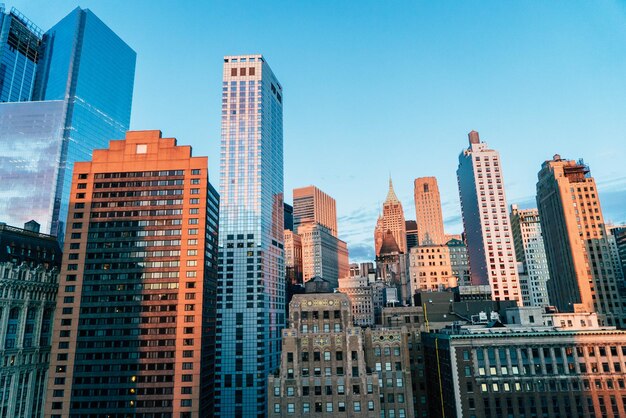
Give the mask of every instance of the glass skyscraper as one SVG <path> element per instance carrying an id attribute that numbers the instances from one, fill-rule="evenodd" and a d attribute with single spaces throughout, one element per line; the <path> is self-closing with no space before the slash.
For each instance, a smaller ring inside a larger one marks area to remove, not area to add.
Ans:
<path id="1" fill-rule="evenodd" d="M 42 32 L 39 28 L 14 8 L 5 14 L 5 9 L 0 2 L 0 102 L 14 102 L 30 100 L 35 80 L 36 71 L 40 56 L 40 48 Z"/>
<path id="2" fill-rule="evenodd" d="M 55 204 L 55 186 L 59 173 L 59 162 L 61 158 L 65 118 L 65 102 L 60 100 L 41 102 L 20 102 L 0 104 L 0 145 L 2 149 L 0 156 L 0 178 L 2 182 L 0 189 L 0 221 L 17 227 L 32 218 L 40 223 L 42 231 L 48 233 L 51 228 L 52 215 Z"/>
<path id="3" fill-rule="evenodd" d="M 14 200 L 5 201 L 0 207 L 0 220 L 13 225 L 20 225 L 33 218 L 43 226 L 43 231 L 58 236 L 62 241 L 69 200 L 72 168 L 75 161 L 89 161 L 93 150 L 106 148 L 110 139 L 123 138 L 129 127 L 136 56 L 133 50 L 89 10 L 77 8 L 44 34 L 39 55 L 31 102 L 20 106 L 10 103 L 0 104 L 0 115 L 5 121 L 12 120 L 0 137 L 0 148 L 21 150 L 20 158 L 3 158 L 0 167 L 0 178 L 15 196 Z M 51 112 L 51 106 L 41 104 L 50 101 L 62 101 L 62 137 L 41 135 L 40 128 L 46 130 L 57 121 L 57 110 Z M 27 190 L 19 189 L 17 183 L 7 185 L 5 179 L 32 178 L 47 179 L 30 185 Z M 21 210 L 20 202 L 40 202 L 25 211 Z M 41 157 L 41 149 L 47 147 L 56 151 Z M 56 168 L 54 175 L 45 174 L 51 164 Z M 30 133 L 21 126 L 30 126 Z M 17 124 L 15 117 L 22 119 Z M 52 194 L 52 204 L 48 203 Z"/>
<path id="4" fill-rule="evenodd" d="M 220 200 L 219 272 L 217 303 L 216 378 L 216 417 L 264 417 L 266 412 L 266 385 L 268 374 L 280 364 L 281 336 L 285 321 L 284 257 L 283 238 L 283 154 L 282 87 L 261 55 L 225 56 L 223 77 Z"/>

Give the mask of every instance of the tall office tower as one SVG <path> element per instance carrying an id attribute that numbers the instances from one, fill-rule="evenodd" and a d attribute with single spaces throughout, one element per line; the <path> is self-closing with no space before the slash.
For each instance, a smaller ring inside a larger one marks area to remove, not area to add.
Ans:
<path id="1" fill-rule="evenodd" d="M 516 258 L 522 265 L 522 269 L 519 275 L 524 306 L 550 306 L 547 290 L 547 283 L 549 276 L 546 254 L 541 231 L 538 209 L 519 209 L 518 205 L 512 204 L 510 218 L 515 248 Z M 527 280 L 528 290 L 524 289 L 523 279 Z"/>
<path id="2" fill-rule="evenodd" d="M 9 120 L 14 116 L 20 121 L 2 127 L 3 133 L 0 137 L 0 145 L 6 158 L 0 161 L 0 178 L 5 185 L 0 195 L 0 218 L 8 223 L 20 224 L 36 216 L 45 231 L 57 236 L 62 240 L 70 195 L 72 167 L 75 161 L 89 161 L 93 149 L 106 148 L 109 138 L 122 138 L 129 126 L 136 55 L 134 51 L 90 11 L 77 8 L 46 32 L 43 37 L 32 97 L 34 102 L 16 104 L 12 103 L 0 104 L 0 119 Z"/>
<path id="3" fill-rule="evenodd" d="M 419 245 L 442 245 L 446 243 L 444 229 L 440 195 L 436 178 L 434 177 L 421 177 L 414 180 L 414 195 Z"/>
<path id="4" fill-rule="evenodd" d="M 451 271 L 456 278 L 456 281 L 459 286 L 467 286 L 471 285 L 471 278 L 467 253 L 467 248 L 464 242 L 459 239 L 449 239 L 446 245 L 449 247 Z"/>
<path id="5" fill-rule="evenodd" d="M 418 236 L 417 225 L 416 221 L 412 220 L 406 220 L 405 223 L 406 232 L 407 250 L 408 251 L 413 248 L 418 246 L 419 241 L 418 240 Z"/>
<path id="6" fill-rule="evenodd" d="M 294 203 L 294 231 L 300 236 L 302 245 L 302 264 L 303 278 L 305 282 L 318 275 L 329 282 L 334 288 L 338 287 L 338 279 L 349 275 L 349 265 L 347 243 L 337 238 L 337 221 L 335 200 L 314 186 L 293 189 Z"/>
<path id="7" fill-rule="evenodd" d="M 13 8 L 6 14 L 4 5 L 0 3 L 0 102 L 17 102 L 30 100 L 32 93 L 37 67 L 40 57 L 40 47 L 42 35 L 42 31 L 34 24 L 17 10 Z"/>
<path id="8" fill-rule="evenodd" d="M 191 146 L 177 146 L 174 138 L 162 138 L 159 131 L 128 131 L 125 140 L 112 140 L 107 150 L 94 150 L 91 162 L 77 162 L 74 166 L 68 234 L 64 247 L 57 311 L 54 322 L 45 415 L 54 418 L 77 416 L 123 416 L 195 417 L 212 414 L 214 359 L 212 353 L 215 336 L 215 298 L 217 283 L 217 245 L 219 197 L 208 181 L 207 157 L 191 157 Z"/>
<path id="9" fill-rule="evenodd" d="M 581 161 L 563 159 L 557 154 L 550 160 L 544 162 L 538 174 L 537 193 L 537 201 L 547 257 L 550 279 L 547 284 L 550 302 L 563 312 L 581 310 L 598 313 L 601 321 L 626 328 L 626 307 L 620 299 L 615 272 L 611 264 L 611 256 L 607 241 L 607 237 L 596 184 L 588 167 Z"/>
<path id="10" fill-rule="evenodd" d="M 22 418 L 41 417 L 43 413 L 44 400 L 50 353 L 51 322 L 53 317 L 58 287 L 59 269 L 61 262 L 61 251 L 55 237 L 38 233 L 37 229 L 29 227 L 34 223 L 29 223 L 23 229 L 0 224 L 0 296 L 0 365 L 0 416 Z"/>
<path id="11" fill-rule="evenodd" d="M 491 285 L 492 300 L 516 300 L 522 305 L 514 246 L 510 226 L 499 155 L 497 151 L 488 148 L 486 143 L 480 141 L 478 132 L 473 131 L 469 133 L 469 147 L 460 154 L 457 174 L 464 227 L 466 238 L 471 275 L 472 285 Z"/>
<path id="12" fill-rule="evenodd" d="M 349 276 L 349 258 L 347 244 L 343 241 L 335 237 L 330 230 L 320 224 L 314 223 L 306 223 L 300 225 L 297 230 L 301 239 L 302 247 L 302 269 L 304 283 L 316 276 L 321 277 L 331 283 L 333 288 L 338 287 L 338 279 Z"/>
<path id="13" fill-rule="evenodd" d="M 221 160 L 220 257 L 220 279 L 218 285 L 218 321 L 217 344 L 216 415 L 223 417 L 264 417 L 266 412 L 266 377 L 280 362 L 281 334 L 285 324 L 285 278 L 283 236 L 284 232 L 282 95 L 282 87 L 261 55 L 242 55 L 224 57 Z"/>
<path id="14" fill-rule="evenodd" d="M 307 223 L 317 223 L 327 228 L 334 237 L 337 237 L 337 225 L 336 202 L 333 198 L 314 186 L 306 186 L 308 187 L 297 188 L 293 190 L 293 217 L 294 229 L 297 230 L 300 225 Z"/>
<path id="15" fill-rule="evenodd" d="M 402 204 L 397 197 L 394 191 L 391 177 L 389 180 L 389 190 L 385 201 L 383 204 L 383 211 L 377 223 L 375 234 L 376 250 L 376 256 L 380 255 L 380 246 L 387 231 L 390 231 L 398 247 L 400 253 L 407 253 L 406 226 Z"/>

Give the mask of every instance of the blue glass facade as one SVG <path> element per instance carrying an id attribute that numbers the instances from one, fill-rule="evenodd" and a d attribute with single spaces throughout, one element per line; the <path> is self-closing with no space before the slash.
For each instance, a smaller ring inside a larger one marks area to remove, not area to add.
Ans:
<path id="1" fill-rule="evenodd" d="M 219 271 L 217 303 L 216 374 L 216 417 L 264 417 L 266 412 L 266 385 L 268 374 L 280 364 L 281 334 L 285 321 L 284 257 L 283 240 L 283 156 L 282 87 L 261 55 L 225 56 L 223 77 L 220 200 Z"/>
<path id="2" fill-rule="evenodd" d="M 35 80 L 37 66 L 40 56 L 41 30 L 14 8 L 9 13 L 5 13 L 4 7 L 0 3 L 0 102 L 17 102 L 30 100 Z"/>
<path id="3" fill-rule="evenodd" d="M 69 200 L 69 192 L 71 185 L 71 175 L 74 162 L 90 160 L 92 150 L 106 148 L 109 140 L 123 138 L 129 127 L 136 57 L 136 53 L 95 15 L 91 11 L 77 8 L 44 34 L 42 46 L 43 60 L 38 67 L 33 96 L 35 100 L 63 100 L 67 101 L 62 148 L 55 188 L 56 198 L 49 232 L 62 238 Z"/>
<path id="4" fill-rule="evenodd" d="M 0 221 L 15 226 L 21 226 L 26 222 L 33 219 L 40 223 L 42 231 L 50 231 L 55 201 L 55 194 L 52 185 L 56 184 L 59 173 L 65 118 L 65 101 L 47 101 L 38 102 L 0 103 L 0 177 L 2 184 L 0 188 Z"/>

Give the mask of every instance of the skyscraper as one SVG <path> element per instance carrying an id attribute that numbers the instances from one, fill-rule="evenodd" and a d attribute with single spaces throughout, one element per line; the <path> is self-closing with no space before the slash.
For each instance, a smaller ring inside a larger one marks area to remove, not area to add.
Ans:
<path id="1" fill-rule="evenodd" d="M 19 224 L 31 219 L 36 220 L 41 226 L 42 232 L 51 233 L 55 205 L 58 205 L 56 184 L 60 174 L 64 170 L 59 163 L 62 154 L 65 120 L 65 102 L 61 100 L 54 101 L 30 102 L 0 103 L 0 144 L 2 151 L 0 158 L 0 179 L 2 183 L 0 190 L 0 220 L 9 224 Z"/>
<path id="2" fill-rule="evenodd" d="M 318 276 L 331 283 L 333 288 L 338 287 L 338 279 L 349 275 L 348 247 L 346 243 L 338 238 L 336 207 L 335 199 L 314 186 L 293 189 L 294 203 L 294 232 L 301 238 L 302 250 L 302 266 L 303 278 L 305 282 L 316 276 Z"/>
<path id="3" fill-rule="evenodd" d="M 518 277 L 514 246 L 508 214 L 499 154 L 497 151 L 488 148 L 486 143 L 480 141 L 478 132 L 472 130 L 469 134 L 469 147 L 460 153 L 457 174 L 463 221 L 468 251 L 472 285 L 490 285 L 493 300 L 516 300 L 521 304 L 522 300 Z"/>
<path id="4" fill-rule="evenodd" d="M 72 416 L 92 416 L 104 411 L 112 416 L 160 416 L 193 417 L 212 413 L 215 318 L 218 207 L 220 199 L 208 180 L 207 157 L 191 157 L 191 146 L 176 146 L 176 139 L 162 138 L 159 131 L 129 131 L 125 140 L 111 141 L 108 150 L 94 150 L 92 162 L 79 162 L 74 165 L 68 234 L 64 249 L 57 310 L 54 320 L 53 347 L 47 389 L 46 416 L 57 418 Z"/>
<path id="5" fill-rule="evenodd" d="M 382 239 L 387 231 L 391 232 L 400 253 L 407 253 L 406 230 L 406 226 L 402 204 L 397 197 L 393 188 L 391 177 L 389 180 L 389 187 L 387 196 L 383 206 L 382 216 L 380 217 L 376 228 L 378 232 L 375 232 L 376 248 L 376 255 L 380 255 L 380 244 L 382 244 Z"/>
<path id="6" fill-rule="evenodd" d="M 306 223 L 317 223 L 327 228 L 333 236 L 337 237 L 337 225 L 336 202 L 333 198 L 319 189 L 315 186 L 306 186 L 308 187 L 297 188 L 293 190 L 293 196 L 294 202 L 293 207 L 294 227 L 296 231 L 299 225 Z"/>
<path id="7" fill-rule="evenodd" d="M 38 27 L 13 7 L 10 12 L 5 13 L 4 5 L 0 3 L 0 102 L 14 102 L 27 101 L 31 99 L 37 66 L 40 59 L 40 48 L 42 32 Z"/>
<path id="8" fill-rule="evenodd" d="M 414 180 L 414 193 L 418 239 L 418 245 L 442 245 L 446 243 L 444 229 L 440 195 L 436 178 L 434 177 L 421 177 Z"/>
<path id="9" fill-rule="evenodd" d="M 510 218 L 517 261 L 522 263 L 522 270 L 519 276 L 524 306 L 546 306 L 550 305 L 547 289 L 547 283 L 549 276 L 546 254 L 542 235 L 538 209 L 520 209 L 515 203 L 511 208 Z"/>
<path id="10" fill-rule="evenodd" d="M 8 120 L 15 115 L 20 119 L 20 124 L 14 123 L 3 127 L 0 144 L 9 156 L 18 153 L 19 158 L 7 158 L 0 160 L 0 177 L 3 181 L 0 218 L 9 223 L 20 224 L 32 218 L 31 213 L 36 214 L 45 231 L 62 239 L 69 200 L 73 162 L 90 160 L 92 149 L 105 148 L 110 138 L 122 138 L 129 126 L 136 55 L 134 51 L 89 10 L 77 8 L 44 34 L 37 65 L 32 97 L 34 102 L 18 104 L 10 103 L 0 104 L 0 118 Z M 23 210 L 25 201 L 32 203 L 28 211 Z M 20 179 L 12 182 L 4 179 Z M 45 150 L 45 158 L 40 157 Z M 62 104 L 51 104 L 58 101 Z"/>
<path id="11" fill-rule="evenodd" d="M 320 224 L 314 223 L 306 223 L 300 225 L 297 230 L 301 239 L 302 251 L 302 269 L 304 283 L 316 276 L 322 277 L 329 282 L 333 288 L 338 287 L 338 279 L 349 275 L 349 258 L 347 244 L 343 241 L 333 236 L 330 230 Z"/>
<path id="12" fill-rule="evenodd" d="M 282 87 L 262 55 L 242 55 L 224 57 L 220 193 L 220 275 L 218 287 L 218 323 L 217 340 L 216 415 L 223 417 L 264 417 L 266 412 L 266 377 L 280 362 L 281 334 L 285 324 L 285 276 L 283 238 L 283 166 Z"/>
<path id="13" fill-rule="evenodd" d="M 607 236 L 595 179 L 591 177 L 589 167 L 580 161 L 562 159 L 558 154 L 550 160 L 544 162 L 538 174 L 537 193 L 537 200 L 550 277 L 548 288 L 550 302 L 563 312 L 572 312 L 578 310 L 597 312 L 601 320 L 610 325 L 626 327 L 624 306 L 619 294 L 618 285 L 611 261 L 611 254 L 607 241 Z"/>

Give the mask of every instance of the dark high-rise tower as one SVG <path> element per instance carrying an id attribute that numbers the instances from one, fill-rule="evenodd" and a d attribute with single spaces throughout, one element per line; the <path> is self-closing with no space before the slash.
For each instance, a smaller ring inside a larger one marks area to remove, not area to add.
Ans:
<path id="1" fill-rule="evenodd" d="M 125 140 L 111 141 L 108 149 L 94 151 L 92 162 L 76 162 L 73 173 L 67 237 L 64 248 L 57 311 L 54 319 L 53 348 L 47 388 L 46 416 L 54 418 L 77 416 L 118 416 L 187 417 L 212 416 L 215 321 L 215 310 L 218 216 L 219 197 L 208 180 L 207 157 L 191 157 L 191 146 L 177 146 L 174 138 L 162 138 L 159 131 L 129 131 Z"/>
<path id="2" fill-rule="evenodd" d="M 266 388 L 267 376 L 280 362 L 282 328 L 285 324 L 285 277 L 283 235 L 284 231 L 282 87 L 261 55 L 241 55 L 224 57 L 220 193 L 221 197 L 220 218 L 220 265 L 218 295 L 216 415 L 224 417 L 264 417 L 266 412 Z"/>

